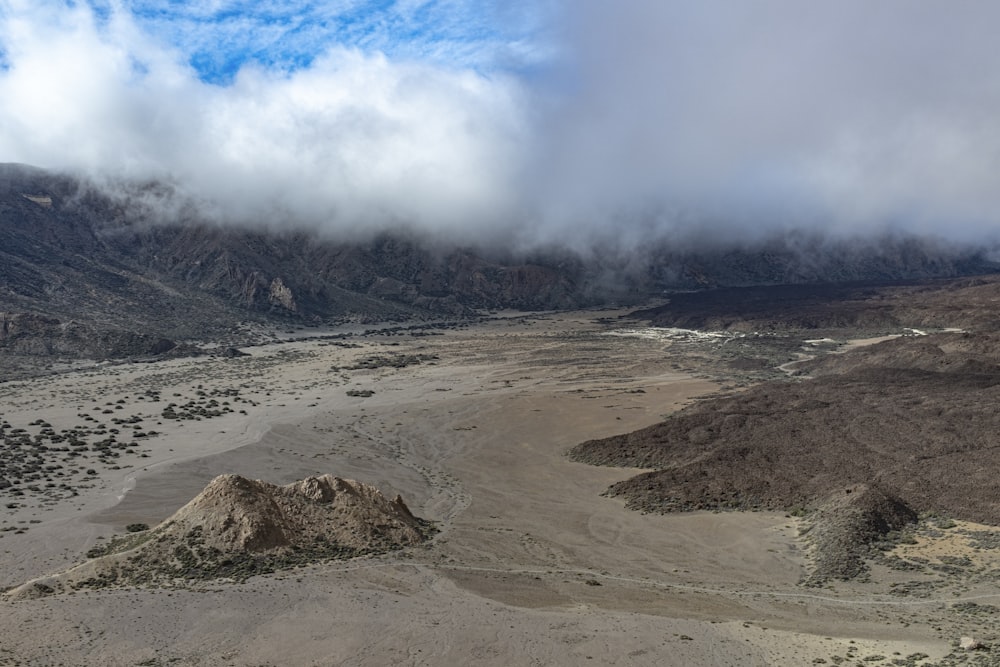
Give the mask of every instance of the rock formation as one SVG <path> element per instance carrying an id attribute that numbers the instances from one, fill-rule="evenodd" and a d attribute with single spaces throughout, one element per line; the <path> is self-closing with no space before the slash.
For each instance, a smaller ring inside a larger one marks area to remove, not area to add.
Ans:
<path id="1" fill-rule="evenodd" d="M 373 486 L 328 475 L 310 477 L 283 487 L 230 474 L 213 479 L 200 494 L 157 527 L 125 535 L 89 553 L 94 558 L 65 572 L 31 581 L 7 593 L 9 599 L 36 597 L 74 589 L 129 585 L 177 585 L 192 581 L 225 578 L 239 580 L 285 568 L 328 560 L 384 552 L 418 544 L 434 533 L 430 523 L 414 517 L 400 497 L 390 500 Z"/>

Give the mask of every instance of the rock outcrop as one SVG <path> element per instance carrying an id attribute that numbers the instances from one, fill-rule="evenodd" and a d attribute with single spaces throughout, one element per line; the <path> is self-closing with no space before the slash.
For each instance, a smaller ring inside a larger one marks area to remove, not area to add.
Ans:
<path id="1" fill-rule="evenodd" d="M 280 277 L 277 277 L 272 280 L 269 290 L 268 302 L 274 306 L 278 306 L 290 312 L 297 312 L 297 307 L 293 293 L 284 283 Z"/>
<path id="2" fill-rule="evenodd" d="M 852 579 L 867 570 L 865 560 L 873 543 L 889 534 L 917 521 L 917 513 L 895 496 L 874 485 L 863 484 L 853 486 L 833 495 L 808 517 L 806 537 L 813 547 L 813 569 L 806 583 L 817 585 L 831 579 Z"/>

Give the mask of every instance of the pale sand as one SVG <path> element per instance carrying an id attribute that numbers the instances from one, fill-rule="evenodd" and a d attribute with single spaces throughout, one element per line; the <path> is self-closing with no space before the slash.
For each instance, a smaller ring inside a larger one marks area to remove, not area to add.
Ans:
<path id="1" fill-rule="evenodd" d="M 174 512 L 218 473 L 233 472 L 278 483 L 326 472 L 375 484 L 387 494 L 401 493 L 416 514 L 439 522 L 441 534 L 428 546 L 375 558 L 319 565 L 235 584 L 213 581 L 200 590 L 103 590 L 0 605 L 0 664 L 185 665 L 551 665 L 804 665 L 817 658 L 948 652 L 948 636 L 929 630 L 938 606 L 873 594 L 859 583 L 830 591 L 798 587 L 805 563 L 795 520 L 779 514 L 642 515 L 600 495 L 607 486 L 636 472 L 570 463 L 564 453 L 578 442 L 648 425 L 716 385 L 672 371 L 670 342 L 604 335 L 594 320 L 604 312 L 519 317 L 432 337 L 365 339 L 363 349 L 346 349 L 315 340 L 251 349 L 251 359 L 183 360 L 148 366 L 126 366 L 0 386 L 1 413 L 13 423 L 43 417 L 55 426 L 73 423 L 79 407 L 135 396 L 143 381 L 161 385 L 161 401 L 153 406 L 130 401 L 125 411 L 154 413 L 179 394 L 241 385 L 247 414 L 155 426 L 162 434 L 143 443 L 150 458 L 132 460 L 136 467 L 102 473 L 100 483 L 68 502 L 8 511 L 8 521 L 40 520 L 23 534 L 4 533 L 0 584 L 10 586 L 78 561 L 99 535 L 110 535 L 132 522 L 156 523 Z M 372 352 L 438 355 L 439 361 L 398 369 L 330 372 Z M 374 389 L 370 398 L 347 397 L 347 389 Z"/>

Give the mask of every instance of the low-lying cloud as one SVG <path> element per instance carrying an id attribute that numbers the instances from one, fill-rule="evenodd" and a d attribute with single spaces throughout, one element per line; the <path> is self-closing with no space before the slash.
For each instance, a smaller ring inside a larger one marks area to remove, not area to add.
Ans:
<path id="1" fill-rule="evenodd" d="M 534 45 L 506 44 L 492 68 L 447 63 L 397 58 L 333 43 L 303 68 L 290 71 L 248 63 L 225 85 L 203 82 L 179 47 L 153 39 L 123 7 L 100 19 L 83 3 L 0 1 L 0 160 L 82 171 L 108 182 L 123 178 L 166 181 L 177 194 L 220 221 L 311 224 L 338 234 L 404 226 L 464 240 L 489 237 L 523 245 L 604 238 L 634 246 L 654 237 L 746 239 L 794 228 L 849 235 L 893 231 L 938 235 L 960 241 L 993 240 L 1000 229 L 1000 120 L 1000 48 L 992 30 L 1000 18 L 1000 5 L 979 0 L 804 3 L 793 0 L 670 0 L 581 0 L 555 7 Z M 503 60 L 518 49 L 548 56 L 540 65 L 505 68 Z"/>
<path id="2" fill-rule="evenodd" d="M 129 178 L 166 180 L 180 196 L 194 200 L 213 218 L 279 224 L 282 219 L 342 229 L 383 225 L 459 228 L 490 210 L 499 210 L 512 198 L 510 173 L 523 143 L 522 91 L 516 81 L 414 63 L 393 63 L 383 56 L 333 46 L 307 68 L 288 73 L 248 65 L 225 87 L 202 82 L 168 46 L 148 43 L 126 14 L 116 15 L 107 26 L 98 27 L 90 11 L 79 5 L 74 9 L 34 10 L 4 19 L 2 37 L 10 67 L 0 75 L 0 154 L 3 160 L 84 171 L 105 179 Z"/>
<path id="3" fill-rule="evenodd" d="M 746 230 L 753 227 L 816 226 L 847 232 L 894 227 L 913 231 L 974 236 L 1000 229 L 1000 191 L 996 187 L 1000 128 L 993 110 L 1000 107 L 1000 50 L 990 28 L 1000 16 L 1000 6 L 985 2 L 942 3 L 917 1 L 806 3 L 784 0 L 745 2 L 696 1 L 606 3 L 590 0 L 567 29 L 574 51 L 567 67 L 578 76 L 578 88 L 548 134 L 555 144 L 541 154 L 556 163 L 545 171 L 561 176 L 556 187 L 578 201 L 590 198 L 596 212 L 644 205 L 671 220 L 709 221 Z"/>

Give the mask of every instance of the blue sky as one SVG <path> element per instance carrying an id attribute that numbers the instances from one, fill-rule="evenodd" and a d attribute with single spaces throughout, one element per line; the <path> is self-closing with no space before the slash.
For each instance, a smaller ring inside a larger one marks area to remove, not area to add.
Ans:
<path id="1" fill-rule="evenodd" d="M 469 68 L 484 72 L 532 68 L 544 54 L 543 36 L 546 20 L 546 2 L 441 0 L 222 0 L 194 2 L 181 0 L 121 0 L 113 4 L 129 14 L 144 32 L 179 49 L 203 81 L 223 85 L 230 83 L 239 69 L 248 63 L 288 71 L 305 68 L 334 45 L 382 53 L 393 59 L 427 62 L 446 67 Z M 114 9 L 110 0 L 88 0 L 98 16 L 107 21 Z"/>

